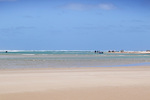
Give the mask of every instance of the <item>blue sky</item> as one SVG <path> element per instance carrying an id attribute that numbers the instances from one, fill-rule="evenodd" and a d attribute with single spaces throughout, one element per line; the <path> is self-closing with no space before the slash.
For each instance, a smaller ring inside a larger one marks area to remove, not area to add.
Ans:
<path id="1" fill-rule="evenodd" d="M 0 0 L 0 49 L 3 50 L 9 49 L 10 50 L 123 50 L 149 50 L 150 48 L 150 2 L 149 0 Z"/>

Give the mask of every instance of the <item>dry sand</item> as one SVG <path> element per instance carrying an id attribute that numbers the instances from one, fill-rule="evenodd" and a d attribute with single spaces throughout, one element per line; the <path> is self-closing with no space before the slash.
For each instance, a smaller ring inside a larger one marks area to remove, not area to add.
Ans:
<path id="1" fill-rule="evenodd" d="M 12 70 L 0 70 L 0 100 L 150 100 L 150 66 L 143 66 L 137 67 L 139 66 L 135 67 L 123 67 L 95 68 L 65 68 L 59 69 L 61 68 L 55 69 L 40 69 Z"/>

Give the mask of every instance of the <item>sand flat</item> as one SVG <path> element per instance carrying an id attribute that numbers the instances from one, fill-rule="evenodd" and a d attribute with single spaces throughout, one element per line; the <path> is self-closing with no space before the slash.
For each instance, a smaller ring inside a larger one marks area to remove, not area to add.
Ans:
<path id="1" fill-rule="evenodd" d="M 0 100 L 55 100 L 108 100 L 150 100 L 150 66 L 136 66 L 134 67 L 119 67 L 97 68 L 61 68 L 53 69 L 55 68 L 47 69 L 36 69 L 16 70 L 0 70 Z"/>

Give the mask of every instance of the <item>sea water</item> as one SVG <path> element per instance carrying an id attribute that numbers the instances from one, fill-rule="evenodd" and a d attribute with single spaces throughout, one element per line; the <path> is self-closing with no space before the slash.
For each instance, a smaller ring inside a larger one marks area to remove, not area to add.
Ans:
<path id="1" fill-rule="evenodd" d="M 29 50 L 31 51 L 21 50 L 20 51 L 14 50 L 8 50 L 8 52 L 2 51 L 0 51 L 0 69 L 10 69 L 29 68 L 62 68 L 81 67 L 113 67 L 132 66 L 141 66 L 150 65 L 150 54 L 141 54 L 115 53 L 111 53 L 105 52 L 102 54 L 95 53 L 94 51 L 74 51 L 60 50 L 48 51 L 42 50 L 38 51 Z"/>

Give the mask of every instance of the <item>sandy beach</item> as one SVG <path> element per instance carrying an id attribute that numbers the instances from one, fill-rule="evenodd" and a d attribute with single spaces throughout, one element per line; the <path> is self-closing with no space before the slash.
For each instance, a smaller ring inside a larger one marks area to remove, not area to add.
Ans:
<path id="1" fill-rule="evenodd" d="M 37 69 L 30 69 L 6 70 L 0 70 L 0 100 L 150 100 L 150 66 L 136 66 L 134 67 L 111 67 L 103 68 L 105 67 L 93 68 L 92 67 L 86 68 L 57 68 Z"/>

